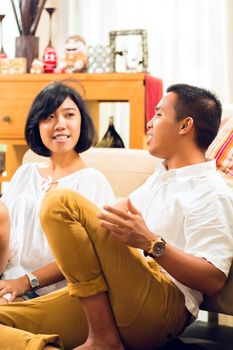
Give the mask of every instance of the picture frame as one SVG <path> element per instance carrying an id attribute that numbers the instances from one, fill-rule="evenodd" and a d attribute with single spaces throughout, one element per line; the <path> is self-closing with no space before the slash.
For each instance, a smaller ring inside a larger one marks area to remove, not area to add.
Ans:
<path id="1" fill-rule="evenodd" d="M 147 72 L 148 66 L 148 52 L 147 35 L 147 31 L 143 29 L 136 29 L 134 30 L 125 30 L 111 31 L 109 34 L 110 42 L 110 46 L 112 47 L 114 59 L 113 60 L 113 72 Z"/>

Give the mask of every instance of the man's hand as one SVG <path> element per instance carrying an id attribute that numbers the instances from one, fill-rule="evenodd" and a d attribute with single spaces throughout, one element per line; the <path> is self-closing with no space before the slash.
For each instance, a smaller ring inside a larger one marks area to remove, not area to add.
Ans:
<path id="1" fill-rule="evenodd" d="M 108 213 L 102 212 L 98 213 L 97 216 L 100 220 L 100 225 L 106 229 L 115 237 L 125 244 L 132 247 L 139 248 L 146 251 L 149 247 L 151 240 L 156 238 L 155 234 L 147 227 L 141 213 L 134 207 L 129 199 L 127 199 L 127 206 L 128 212 L 125 211 L 116 207 L 112 207 L 108 205 L 104 206 L 104 210 Z"/>
<path id="2" fill-rule="evenodd" d="M 16 279 L 8 280 L 0 280 L 0 303 L 4 294 L 9 293 L 11 294 L 11 297 L 9 301 L 10 302 L 14 301 L 16 297 L 23 295 L 24 293 L 30 289 L 28 278 L 26 276 L 22 276 L 22 277 Z"/>

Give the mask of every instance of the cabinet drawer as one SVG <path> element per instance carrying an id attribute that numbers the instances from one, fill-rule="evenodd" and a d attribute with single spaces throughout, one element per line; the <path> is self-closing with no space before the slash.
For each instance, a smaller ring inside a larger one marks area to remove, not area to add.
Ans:
<path id="1" fill-rule="evenodd" d="M 33 100 L 40 89 L 44 84 L 39 85 L 29 80 L 23 81 L 7 81 L 0 80 L 0 97 L 1 95 L 0 104 L 0 138 L 24 138 L 24 132 L 25 122 L 31 105 Z"/>
<path id="2" fill-rule="evenodd" d="M 0 100 L 0 138 L 24 138 L 24 131 L 25 123 L 30 105 L 31 101 L 22 100 L 16 99 L 15 100 L 9 99 Z"/>

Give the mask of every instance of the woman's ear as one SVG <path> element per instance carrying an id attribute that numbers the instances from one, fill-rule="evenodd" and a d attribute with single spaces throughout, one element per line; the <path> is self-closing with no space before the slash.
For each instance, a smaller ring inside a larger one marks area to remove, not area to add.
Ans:
<path id="1" fill-rule="evenodd" d="M 180 123 L 180 128 L 179 133 L 180 135 L 189 133 L 191 129 L 192 129 L 194 124 L 193 122 L 193 118 L 191 117 L 187 117 L 183 119 Z"/>

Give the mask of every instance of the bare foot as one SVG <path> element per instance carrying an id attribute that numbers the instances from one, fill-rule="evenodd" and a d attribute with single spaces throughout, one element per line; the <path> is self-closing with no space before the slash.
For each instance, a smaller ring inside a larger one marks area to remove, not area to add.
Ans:
<path id="1" fill-rule="evenodd" d="M 124 348 L 121 342 L 114 344 L 106 344 L 108 343 L 99 341 L 97 342 L 93 341 L 88 341 L 88 339 L 85 343 L 79 346 L 72 349 L 73 350 L 124 350 Z"/>

